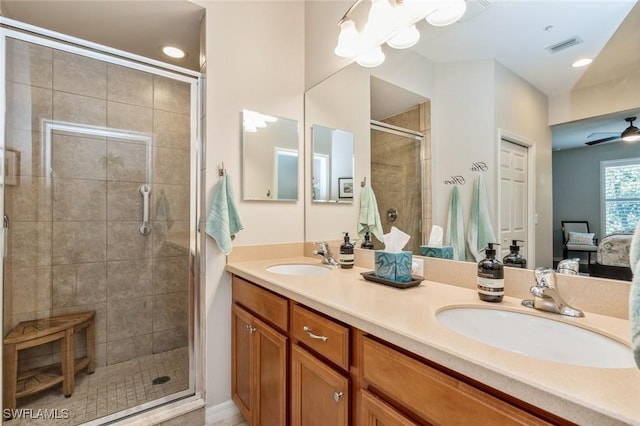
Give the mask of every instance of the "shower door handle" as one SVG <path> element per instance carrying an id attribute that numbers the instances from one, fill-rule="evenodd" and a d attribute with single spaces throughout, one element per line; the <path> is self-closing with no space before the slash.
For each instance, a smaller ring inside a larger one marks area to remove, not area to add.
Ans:
<path id="1" fill-rule="evenodd" d="M 150 190 L 150 185 L 142 184 L 139 188 L 139 192 L 141 193 L 143 200 L 143 216 L 141 225 L 139 227 L 139 232 L 144 235 L 148 235 L 151 231 L 151 226 L 149 223 L 149 201 L 151 189 Z"/>
<path id="2" fill-rule="evenodd" d="M 4 258 L 6 257 L 8 249 L 8 245 L 9 223 L 9 219 L 7 215 L 5 214 L 3 218 L 3 221 L 1 229 L 2 233 L 2 240 L 1 242 L 2 246 L 2 250 L 1 257 Z"/>

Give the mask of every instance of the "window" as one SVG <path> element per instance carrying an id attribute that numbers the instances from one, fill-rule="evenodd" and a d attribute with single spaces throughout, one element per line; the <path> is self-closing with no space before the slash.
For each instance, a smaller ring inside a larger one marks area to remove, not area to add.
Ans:
<path id="1" fill-rule="evenodd" d="M 621 231 L 633 231 L 640 218 L 640 158 L 634 158 L 624 160 L 602 161 L 601 166 L 602 221 L 605 235 Z"/>

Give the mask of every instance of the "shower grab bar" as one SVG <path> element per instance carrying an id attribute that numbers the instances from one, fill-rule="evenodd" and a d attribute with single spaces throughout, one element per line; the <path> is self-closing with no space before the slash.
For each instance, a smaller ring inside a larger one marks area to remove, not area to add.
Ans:
<path id="1" fill-rule="evenodd" d="M 143 184 L 139 186 L 139 191 L 142 195 L 143 201 L 143 217 L 141 225 L 139 227 L 139 232 L 144 235 L 150 234 L 151 230 L 151 226 L 149 223 L 149 199 L 151 190 L 149 185 Z"/>

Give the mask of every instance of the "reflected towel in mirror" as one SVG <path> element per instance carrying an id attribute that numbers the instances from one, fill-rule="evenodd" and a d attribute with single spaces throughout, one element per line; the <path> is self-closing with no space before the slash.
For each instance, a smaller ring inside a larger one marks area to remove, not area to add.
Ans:
<path id="1" fill-rule="evenodd" d="M 218 191 L 214 197 L 209 215 L 206 223 L 205 232 L 214 239 L 223 253 L 227 256 L 232 250 L 232 241 L 237 233 L 243 228 L 235 203 L 230 178 L 228 174 L 224 174 L 218 185 Z"/>
<path id="2" fill-rule="evenodd" d="M 358 235 L 360 239 L 364 239 L 365 232 L 369 232 L 377 238 L 381 242 L 383 242 L 383 232 L 376 198 L 374 192 L 369 184 L 365 184 L 361 193 L 359 218 L 358 223 Z"/>
<path id="3" fill-rule="evenodd" d="M 453 247 L 453 259 L 456 260 L 466 261 L 466 254 L 464 230 L 463 209 L 462 202 L 459 195 L 459 190 L 457 186 L 454 186 L 452 190 L 448 220 L 447 218 L 446 235 L 444 241 L 444 245 Z"/>
<path id="4" fill-rule="evenodd" d="M 630 289 L 629 304 L 629 314 L 632 348 L 636 364 L 640 369 L 640 223 L 638 223 L 632 241 L 630 249 L 630 265 L 633 275 L 633 281 Z"/>
<path id="5" fill-rule="evenodd" d="M 486 190 L 483 177 L 479 175 L 474 182 L 473 194 L 469 224 L 467 232 L 467 240 L 471 254 L 472 254 L 477 262 L 481 261 L 485 256 L 481 251 L 486 247 L 488 243 L 497 243 L 492 227 Z"/>

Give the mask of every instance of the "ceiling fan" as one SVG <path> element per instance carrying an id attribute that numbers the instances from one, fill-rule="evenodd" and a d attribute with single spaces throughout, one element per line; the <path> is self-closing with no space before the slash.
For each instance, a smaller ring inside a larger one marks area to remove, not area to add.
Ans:
<path id="1" fill-rule="evenodd" d="M 632 142 L 640 140 L 640 131 L 637 127 L 633 126 L 633 121 L 636 120 L 636 117 L 629 117 L 624 120 L 630 124 L 622 133 L 612 132 L 598 132 L 590 134 L 587 138 L 593 137 L 596 135 L 603 136 L 599 139 L 585 142 L 585 144 L 589 146 L 607 142 L 620 141 Z M 606 135 L 611 135 L 609 136 L 604 136 Z"/>

